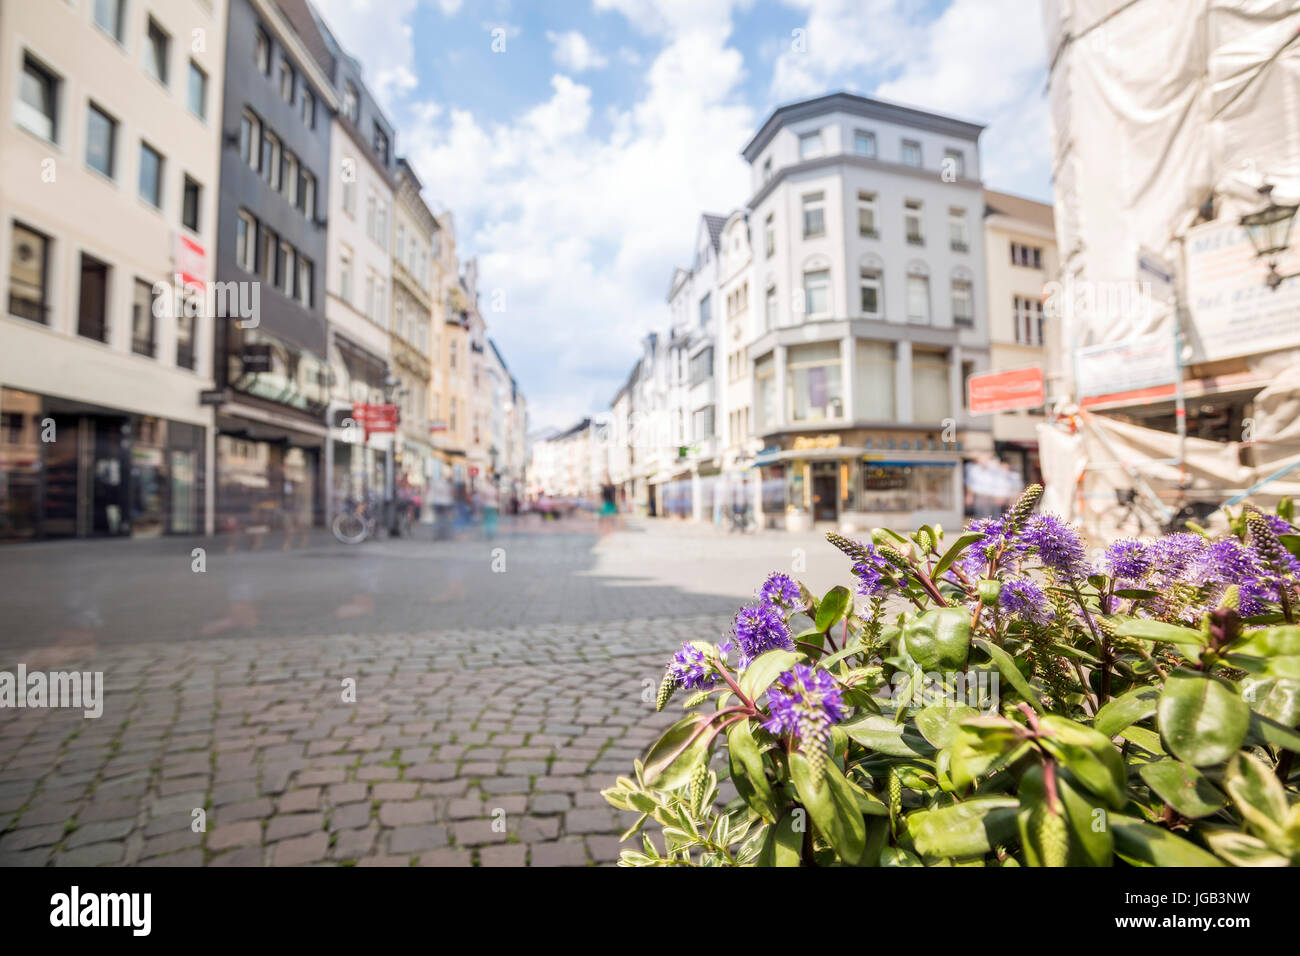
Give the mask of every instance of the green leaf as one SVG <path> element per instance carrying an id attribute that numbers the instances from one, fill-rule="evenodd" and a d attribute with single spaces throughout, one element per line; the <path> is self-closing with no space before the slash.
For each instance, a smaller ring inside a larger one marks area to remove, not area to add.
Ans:
<path id="1" fill-rule="evenodd" d="M 1126 803 L 1126 774 L 1123 759 L 1119 751 L 1107 736 L 1095 730 L 1057 715 L 1049 715 L 1040 718 L 1040 724 L 1050 734 L 1041 740 L 1042 745 L 1059 758 L 1083 786 L 1118 809 Z"/>
<path id="2" fill-rule="evenodd" d="M 1093 721 L 1093 728 L 1108 737 L 1113 737 L 1129 726 L 1155 714 L 1159 695 L 1159 688 L 1144 686 L 1129 691 L 1111 700 L 1098 711 Z"/>
<path id="3" fill-rule="evenodd" d="M 883 715 L 867 715 L 838 726 L 854 741 L 872 750 L 898 757 L 926 757 L 934 753 L 936 749 L 921 735 Z"/>
<path id="4" fill-rule="evenodd" d="M 1256 713 L 1251 715 L 1250 725 L 1252 736 L 1281 749 L 1300 754 L 1300 733 L 1262 714 Z"/>
<path id="5" fill-rule="evenodd" d="M 825 632 L 838 623 L 852 610 L 853 600 L 851 592 L 843 586 L 836 586 L 826 593 L 822 599 L 817 610 L 815 621 L 815 628 L 820 632 Z"/>
<path id="6" fill-rule="evenodd" d="M 1112 619 L 1118 623 L 1117 635 L 1152 641 L 1186 645 L 1203 646 L 1206 642 L 1200 630 L 1151 620 L 1116 615 Z"/>
<path id="7" fill-rule="evenodd" d="M 886 847 L 880 852 L 879 861 L 879 867 L 922 867 L 925 865 L 917 855 L 906 849 L 899 847 Z"/>
<path id="8" fill-rule="evenodd" d="M 1250 726 L 1251 710 L 1231 685 L 1219 679 L 1180 669 L 1169 675 L 1160 697 L 1157 712 L 1161 735 L 1168 750 L 1177 758 L 1198 767 L 1224 763 L 1243 745 Z"/>
<path id="9" fill-rule="evenodd" d="M 1206 777 L 1193 767 L 1175 760 L 1165 759 L 1143 765 L 1139 771 L 1142 778 L 1157 795 L 1182 816 L 1194 819 L 1210 815 L 1226 805 L 1227 800 L 1209 781 Z"/>
<path id="10" fill-rule="evenodd" d="M 960 556 L 971 545 L 985 538 L 987 534 L 980 532 L 967 532 L 959 536 L 938 561 L 931 574 L 931 578 L 937 581 Z"/>
<path id="11" fill-rule="evenodd" d="M 1134 600 L 1148 600 L 1154 598 L 1159 597 L 1160 592 L 1154 590 L 1137 588 L 1119 588 L 1114 592 L 1116 596 L 1127 599 Z"/>
<path id="12" fill-rule="evenodd" d="M 1109 818 L 1114 837 L 1117 855 L 1133 866 L 1190 867 L 1218 867 L 1223 865 L 1219 859 L 1198 846 L 1160 827 L 1129 817 L 1111 813 Z"/>
<path id="13" fill-rule="evenodd" d="M 1229 763 L 1224 781 L 1226 789 L 1249 826 L 1277 849 L 1282 849 L 1277 843 L 1287 825 L 1288 803 L 1284 787 L 1274 774 L 1259 760 L 1247 753 L 1237 752 Z"/>
<path id="14" fill-rule="evenodd" d="M 709 730 L 700 731 L 715 714 L 692 714 L 672 726 L 651 748 L 645 758 L 644 778 L 646 786 L 662 790 L 673 790 L 687 783 L 694 768 L 706 759 L 713 732 Z"/>
<path id="15" fill-rule="evenodd" d="M 960 725 L 963 720 L 977 717 L 979 712 L 975 708 L 965 705 L 950 705 L 940 702 L 925 707 L 914 714 L 914 720 L 917 728 L 927 741 L 938 750 L 951 745 L 960 731 Z"/>
<path id="16" fill-rule="evenodd" d="M 982 638 L 976 638 L 973 643 L 987 653 L 1000 674 L 1033 709 L 1041 713 L 1044 709 L 1040 698 L 1016 665 L 1014 659 L 1003 649 Z"/>
<path id="17" fill-rule="evenodd" d="M 1198 832 L 1214 852 L 1232 865 L 1243 867 L 1247 866 L 1288 867 L 1292 864 L 1288 858 L 1273 851 L 1261 840 L 1235 828 L 1221 827 L 1202 827 Z"/>
<path id="18" fill-rule="evenodd" d="M 971 632 L 969 612 L 962 606 L 933 609 L 916 614 L 903 626 L 903 640 L 908 654 L 924 671 L 958 671 L 964 669 L 969 649 Z"/>
<path id="19" fill-rule="evenodd" d="M 845 863 L 855 866 L 859 861 L 865 846 L 866 830 L 863 816 L 841 772 L 834 763 L 827 763 L 822 778 L 818 779 L 803 754 L 796 753 L 789 755 L 790 774 L 801 802 L 817 827 Z"/>
<path id="20" fill-rule="evenodd" d="M 763 760 L 753 733 L 751 720 L 743 720 L 732 725 L 728 731 L 728 746 L 732 783 L 746 803 L 768 823 L 775 823 L 777 819 L 777 806 L 764 770 Z"/>
<path id="21" fill-rule="evenodd" d="M 756 861 L 758 866 L 777 867 L 797 867 L 801 865 L 801 855 L 804 833 L 794 828 L 798 818 L 792 808 L 777 823 L 766 828 L 764 838 Z"/>
<path id="22" fill-rule="evenodd" d="M 800 658 L 792 652 L 780 649 L 765 652 L 752 662 L 738 681 L 740 688 L 750 700 L 756 700 L 775 680 L 782 673 L 793 668 Z"/>
<path id="23" fill-rule="evenodd" d="M 1012 797 L 980 797 L 934 810 L 913 812 L 906 818 L 907 829 L 918 851 L 926 856 L 951 857 L 977 855 L 989 852 L 993 846 L 1013 838 L 1015 833 L 1015 813 L 1019 806 L 1019 800 Z"/>
<path id="24" fill-rule="evenodd" d="M 1235 643 L 1233 649 L 1263 657 L 1300 655 L 1300 625 L 1285 625 L 1265 628 L 1247 633 Z"/>

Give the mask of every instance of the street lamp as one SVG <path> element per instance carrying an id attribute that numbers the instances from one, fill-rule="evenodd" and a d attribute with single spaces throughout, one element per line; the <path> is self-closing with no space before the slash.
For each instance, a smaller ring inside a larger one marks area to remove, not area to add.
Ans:
<path id="1" fill-rule="evenodd" d="M 1241 217 L 1240 224 L 1245 230 L 1256 252 L 1256 258 L 1267 259 L 1269 270 L 1266 281 L 1269 288 L 1274 291 L 1287 279 L 1300 276 L 1300 271 L 1283 275 L 1277 271 L 1277 260 L 1289 246 L 1289 233 L 1300 204 L 1278 204 L 1271 196 L 1273 184 L 1264 184 L 1258 190 L 1267 204 L 1264 208 Z"/>

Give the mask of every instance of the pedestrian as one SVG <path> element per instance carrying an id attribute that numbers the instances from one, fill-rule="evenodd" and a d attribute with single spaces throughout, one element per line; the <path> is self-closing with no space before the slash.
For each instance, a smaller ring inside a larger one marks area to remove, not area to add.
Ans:
<path id="1" fill-rule="evenodd" d="M 499 496 L 497 490 L 493 484 L 489 482 L 484 484 L 478 495 L 483 519 L 483 530 L 485 539 L 492 540 L 496 535 L 499 512 Z"/>
<path id="2" fill-rule="evenodd" d="M 602 532 L 613 530 L 617 511 L 615 488 L 608 473 L 600 489 L 601 501 L 599 516 L 599 527 Z"/>

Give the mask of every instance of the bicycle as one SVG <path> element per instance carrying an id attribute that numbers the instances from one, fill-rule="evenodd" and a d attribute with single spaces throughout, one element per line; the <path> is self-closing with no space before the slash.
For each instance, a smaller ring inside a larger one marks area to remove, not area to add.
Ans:
<path id="1" fill-rule="evenodd" d="M 332 521 L 331 530 L 338 541 L 349 545 L 358 544 L 377 534 L 378 522 L 370 502 L 349 499 Z"/>
<path id="2" fill-rule="evenodd" d="M 1156 510 L 1150 501 L 1139 495 L 1136 488 L 1115 489 L 1117 504 L 1124 509 L 1116 518 L 1116 527 L 1121 533 L 1134 535 L 1181 532 L 1188 530 L 1188 522 L 1202 525 L 1219 507 L 1209 502 L 1187 500 L 1186 488 L 1181 488 L 1167 518 Z"/>

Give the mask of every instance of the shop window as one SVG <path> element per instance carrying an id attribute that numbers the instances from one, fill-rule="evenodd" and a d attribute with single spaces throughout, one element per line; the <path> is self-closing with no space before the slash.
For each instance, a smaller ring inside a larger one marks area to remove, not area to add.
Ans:
<path id="1" fill-rule="evenodd" d="M 789 347 L 787 354 L 787 405 L 792 421 L 814 421 L 842 418 L 841 362 L 839 341 Z"/>
<path id="2" fill-rule="evenodd" d="M 939 422 L 952 415 L 952 405 L 948 354 L 944 351 L 914 349 L 912 359 L 912 383 L 914 420 L 920 422 Z"/>
<path id="3" fill-rule="evenodd" d="M 854 381 L 855 416 L 858 420 L 873 421 L 891 421 L 895 418 L 896 398 L 896 371 L 895 346 L 891 343 L 859 340 L 856 345 L 856 375 Z"/>
<path id="4" fill-rule="evenodd" d="M 862 468 L 862 483 L 861 510 L 868 512 L 908 512 L 913 510 L 912 467 L 904 465 L 879 465 L 864 461 Z"/>

